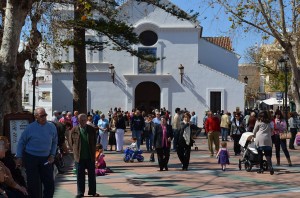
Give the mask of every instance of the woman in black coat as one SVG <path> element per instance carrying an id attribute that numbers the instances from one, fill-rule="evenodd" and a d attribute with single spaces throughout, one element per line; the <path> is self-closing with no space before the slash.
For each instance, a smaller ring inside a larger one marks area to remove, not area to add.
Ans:
<path id="1" fill-rule="evenodd" d="M 193 146 L 194 140 L 192 139 L 192 135 L 190 125 L 190 120 L 191 116 L 189 113 L 185 113 L 183 119 L 183 121 L 180 125 L 180 129 L 178 134 L 177 153 L 178 157 L 182 164 L 182 169 L 183 171 L 187 171 L 188 169 L 190 159 L 190 155 L 192 144 Z"/>
<path id="2" fill-rule="evenodd" d="M 154 137 L 153 149 L 156 149 L 159 166 L 160 167 L 159 171 L 163 171 L 164 168 L 167 172 L 168 170 L 168 165 L 170 154 L 170 150 L 171 142 L 173 138 L 173 133 L 171 125 L 168 125 L 165 116 L 162 116 L 161 119 L 161 124 L 155 126 Z"/>

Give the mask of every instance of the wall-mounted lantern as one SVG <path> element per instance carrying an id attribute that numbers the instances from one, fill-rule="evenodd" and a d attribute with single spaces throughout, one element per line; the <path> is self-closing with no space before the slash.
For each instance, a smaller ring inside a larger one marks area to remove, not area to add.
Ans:
<path id="1" fill-rule="evenodd" d="M 110 64 L 109 68 L 109 72 L 110 72 L 113 83 L 114 83 L 115 77 L 115 66 L 114 68 L 113 64 Z"/>
<path id="2" fill-rule="evenodd" d="M 181 78 L 181 83 L 182 85 L 184 71 L 184 67 L 181 63 L 179 67 L 178 66 L 180 76 Z"/>

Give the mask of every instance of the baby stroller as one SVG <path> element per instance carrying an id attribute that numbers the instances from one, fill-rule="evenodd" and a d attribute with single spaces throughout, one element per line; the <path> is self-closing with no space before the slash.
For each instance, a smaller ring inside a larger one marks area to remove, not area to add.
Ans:
<path id="1" fill-rule="evenodd" d="M 142 155 L 143 151 L 141 150 L 133 151 L 135 150 L 133 150 L 129 147 L 127 147 L 124 152 L 124 156 L 123 159 L 125 163 L 126 161 L 126 163 L 130 161 L 132 158 L 132 160 L 137 159 L 138 162 L 142 162 L 144 161 L 144 157 Z"/>
<path id="2" fill-rule="evenodd" d="M 255 165 L 259 165 L 258 152 L 255 146 L 253 139 L 254 134 L 251 132 L 244 132 L 241 137 L 239 143 L 243 148 L 244 152 L 243 153 L 243 158 L 241 159 L 239 159 L 239 170 L 243 169 L 242 168 L 242 164 L 244 164 L 245 170 L 248 172 L 250 172 L 254 164 Z M 268 168 L 268 164 L 266 160 L 263 160 L 263 168 L 265 172 Z"/>

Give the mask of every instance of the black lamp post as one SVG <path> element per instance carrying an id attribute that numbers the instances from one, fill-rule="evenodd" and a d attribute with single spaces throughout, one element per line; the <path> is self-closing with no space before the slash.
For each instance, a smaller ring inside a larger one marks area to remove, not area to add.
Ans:
<path id="1" fill-rule="evenodd" d="M 184 67 L 181 63 L 179 67 L 178 66 L 180 77 L 181 75 L 181 85 L 183 81 Z"/>
<path id="2" fill-rule="evenodd" d="M 245 95 L 245 109 L 248 108 L 247 95 L 247 88 L 248 82 L 248 78 L 246 75 L 244 78 L 244 83 L 246 84 Z"/>
<path id="3" fill-rule="evenodd" d="M 35 53 L 32 54 L 32 59 L 30 61 L 30 67 L 32 71 L 33 77 L 32 81 L 33 89 L 33 96 L 32 109 L 32 113 L 34 113 L 35 107 L 36 98 L 35 94 L 36 82 L 36 74 L 38 69 L 38 65 L 37 54 Z"/>
<path id="4" fill-rule="evenodd" d="M 109 69 L 113 83 L 114 83 L 115 75 L 115 68 L 114 70 L 115 67 L 111 64 L 110 63 Z"/>
<path id="5" fill-rule="evenodd" d="M 285 90 L 284 103 L 285 119 L 287 128 L 288 130 L 288 113 L 287 100 L 288 84 L 288 75 L 289 69 L 287 65 L 288 59 L 288 57 L 284 56 L 282 57 L 278 60 L 278 66 L 280 70 L 284 72 L 285 76 Z"/>

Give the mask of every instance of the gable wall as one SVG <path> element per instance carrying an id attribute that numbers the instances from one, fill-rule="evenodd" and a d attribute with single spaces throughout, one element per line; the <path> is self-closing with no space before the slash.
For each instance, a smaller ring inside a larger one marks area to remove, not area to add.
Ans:
<path id="1" fill-rule="evenodd" d="M 237 64 L 238 66 L 238 60 L 239 60 L 236 54 L 220 47 L 209 42 L 204 39 L 200 39 L 199 42 L 199 60 L 201 64 L 207 65 L 212 68 L 216 70 L 226 74 L 232 77 L 237 79 L 238 77 L 238 69 Z"/>

